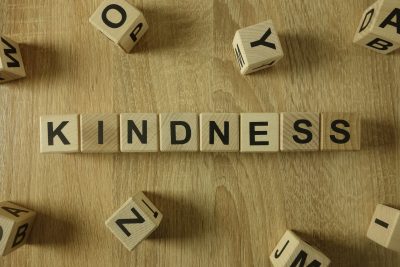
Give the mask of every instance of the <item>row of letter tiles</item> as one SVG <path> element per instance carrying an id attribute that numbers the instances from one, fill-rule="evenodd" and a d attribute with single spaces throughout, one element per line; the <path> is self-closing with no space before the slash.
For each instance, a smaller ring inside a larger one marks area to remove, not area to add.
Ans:
<path id="1" fill-rule="evenodd" d="M 162 113 L 158 115 L 154 113 L 125 113 L 121 114 L 85 114 L 41 116 L 40 121 L 40 153 L 71 153 L 75 152 L 92 153 L 143 152 L 194 152 L 198 151 L 207 152 L 254 152 L 303 151 L 360 150 L 360 144 L 361 126 L 359 114 L 353 113 L 280 113 L 203 113 L 199 115 L 195 113 Z"/>

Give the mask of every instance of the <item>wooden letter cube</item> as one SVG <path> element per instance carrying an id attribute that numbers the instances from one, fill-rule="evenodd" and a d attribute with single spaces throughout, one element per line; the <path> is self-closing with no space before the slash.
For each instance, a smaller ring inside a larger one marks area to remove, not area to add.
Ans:
<path id="1" fill-rule="evenodd" d="M 120 115 L 120 144 L 121 152 L 158 152 L 158 118 L 157 114 L 150 113 L 146 114 L 132 113 L 124 113 Z"/>
<path id="2" fill-rule="evenodd" d="M 154 205 L 142 192 L 140 192 L 123 204 L 121 208 L 116 211 L 105 223 L 106 225 L 111 231 L 123 244 L 128 250 L 132 250 L 136 246 L 143 240 L 147 238 L 159 225 L 163 216 L 159 210 Z"/>
<path id="3" fill-rule="evenodd" d="M 278 36 L 271 20 L 270 20 L 249 27 L 238 30 L 235 35 L 233 42 L 233 46 L 235 54 L 237 60 L 242 74 L 249 74 L 275 65 L 284 55 Z"/>
<path id="4" fill-rule="evenodd" d="M 281 117 L 280 126 L 281 127 L 280 136 L 281 137 L 280 142 L 281 151 L 319 151 L 319 134 L 320 122 L 318 113 L 281 113 Z"/>
<path id="5" fill-rule="evenodd" d="M 160 150 L 163 152 L 182 152 L 184 151 L 189 152 L 195 152 L 199 150 L 198 125 L 198 115 L 194 113 L 163 113 L 159 115 L 160 125 Z"/>
<path id="6" fill-rule="evenodd" d="M 3 256 L 24 245 L 29 237 L 36 214 L 36 212 L 22 207 L 17 205 L 10 202 L 0 202 L 0 255 Z"/>
<path id="7" fill-rule="evenodd" d="M 116 114 L 80 114 L 81 136 L 81 152 L 86 153 L 114 153 L 119 152 L 119 116 Z"/>
<path id="8" fill-rule="evenodd" d="M 379 53 L 387 54 L 399 48 L 400 46 L 400 0 L 379 0 L 366 10 L 364 13 L 354 38 L 354 43 L 361 45 Z"/>
<path id="9" fill-rule="evenodd" d="M 77 113 L 72 115 L 60 115 L 40 116 L 40 153 L 54 153 L 58 152 L 67 153 L 79 152 L 79 128 L 78 117 Z"/>
<path id="10" fill-rule="evenodd" d="M 227 113 L 201 113 L 200 116 L 200 150 L 203 152 L 239 152 L 239 114 Z"/>
<path id="11" fill-rule="evenodd" d="M 3 83 L 21 78 L 26 77 L 26 74 L 20 50 L 18 43 L 17 43 L 6 37 L 0 34 L 0 50 L 1 48 L 0 55 L 0 84 Z"/>
<path id="12" fill-rule="evenodd" d="M 240 152 L 279 152 L 279 113 L 242 113 L 240 116 L 240 126 L 241 130 L 240 137 Z"/>
<path id="13" fill-rule="evenodd" d="M 340 150 L 360 150 L 361 144 L 361 122 L 360 115 L 356 113 L 321 113 L 321 150 L 325 151 Z"/>
<path id="14" fill-rule="evenodd" d="M 378 204 L 376 208 L 375 212 L 373 216 L 367 233 L 367 237 L 382 246 L 395 251 L 400 252 L 400 222 L 399 220 L 400 216 L 400 212 L 399 210 L 382 205 Z"/>
<path id="15" fill-rule="evenodd" d="M 129 53 L 148 29 L 148 25 L 142 13 L 137 9 L 124 0 L 105 0 L 99 7 L 91 17 L 89 22 L 93 25 L 124 50 Z"/>
<path id="16" fill-rule="evenodd" d="M 296 266 L 321 267 L 330 266 L 330 260 L 321 252 L 308 244 L 295 235 L 292 231 L 288 230 L 284 235 L 270 256 L 270 260 L 274 267 L 291 267 Z"/>

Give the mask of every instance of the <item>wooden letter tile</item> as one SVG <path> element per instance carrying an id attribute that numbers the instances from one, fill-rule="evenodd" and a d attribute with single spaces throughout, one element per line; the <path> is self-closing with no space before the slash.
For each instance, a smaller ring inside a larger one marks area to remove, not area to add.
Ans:
<path id="1" fill-rule="evenodd" d="M 319 113 L 281 113 L 280 122 L 281 131 L 280 132 L 280 143 L 281 151 L 319 151 L 319 125 Z"/>
<path id="2" fill-rule="evenodd" d="M 159 115 L 160 125 L 160 150 L 164 152 L 173 152 L 171 151 L 179 152 L 181 151 L 194 152 L 198 151 L 199 144 L 198 129 L 198 115 L 194 113 L 163 113 Z"/>
<path id="3" fill-rule="evenodd" d="M 121 152 L 158 152 L 158 118 L 157 114 L 149 113 L 124 113 L 120 115 L 120 142 Z"/>
<path id="4" fill-rule="evenodd" d="M 242 113 L 240 116 L 240 152 L 279 152 L 279 113 Z"/>
<path id="5" fill-rule="evenodd" d="M 136 246 L 143 240 L 147 238 L 159 225 L 163 216 L 159 210 L 154 205 L 142 192 L 140 192 L 123 204 L 121 208 L 116 211 L 106 222 L 106 225 L 111 231 L 123 244 L 128 250 L 132 250 Z"/>
<path id="6" fill-rule="evenodd" d="M 366 10 L 363 15 L 354 38 L 354 43 L 358 44 L 379 53 L 387 54 L 399 48 L 400 46 L 400 1 L 396 0 L 379 0 Z"/>
<path id="7" fill-rule="evenodd" d="M 400 252 L 400 220 L 399 222 L 400 215 L 400 211 L 396 209 L 386 206 L 379 204 L 376 208 L 375 212 L 373 216 L 367 233 L 367 237 L 382 246 L 395 251 Z"/>
<path id="8" fill-rule="evenodd" d="M 79 152 L 79 126 L 78 117 L 77 113 L 72 115 L 60 115 L 40 116 L 40 153 L 68 153 Z"/>
<path id="9" fill-rule="evenodd" d="M 21 78 L 26 77 L 25 69 L 20 50 L 19 44 L 8 38 L 0 34 L 0 84 Z"/>
<path id="10" fill-rule="evenodd" d="M 3 256 L 24 245 L 29 237 L 36 214 L 36 212 L 22 207 L 10 202 L 0 202 L 0 256 Z"/>
<path id="11" fill-rule="evenodd" d="M 361 122 L 360 115 L 356 113 L 321 113 L 321 150 L 325 151 L 340 150 L 360 150 L 361 136 Z"/>
<path id="12" fill-rule="evenodd" d="M 324 267 L 330 265 L 330 260 L 321 252 L 307 243 L 302 240 L 291 231 L 289 229 L 284 235 L 270 256 L 270 260 L 274 267 L 309 266 L 309 267 L 313 266 Z"/>
<path id="13" fill-rule="evenodd" d="M 127 52 L 130 52 L 148 29 L 148 25 L 142 13 L 137 9 L 124 0 L 105 0 L 90 18 L 90 23 L 103 33 L 114 42 Z"/>
<path id="14" fill-rule="evenodd" d="M 284 56 L 279 39 L 271 20 L 269 20 L 249 27 L 238 30 L 235 35 L 233 42 L 233 46 L 235 54 L 237 60 L 242 74 L 247 74 L 268 68 L 274 65 Z"/>
<path id="15" fill-rule="evenodd" d="M 114 153 L 119 152 L 119 119 L 117 114 L 80 114 L 81 128 L 81 152 L 86 153 Z"/>
<path id="16" fill-rule="evenodd" d="M 201 113 L 200 116 L 200 150 L 203 152 L 239 152 L 239 115 L 232 113 Z"/>

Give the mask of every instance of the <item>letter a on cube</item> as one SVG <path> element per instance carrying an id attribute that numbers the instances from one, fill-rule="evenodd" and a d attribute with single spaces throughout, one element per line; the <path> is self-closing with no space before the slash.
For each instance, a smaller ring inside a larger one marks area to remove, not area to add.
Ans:
<path id="1" fill-rule="evenodd" d="M 111 40 L 122 48 L 125 52 L 129 53 L 148 29 L 148 24 L 142 13 L 137 9 L 124 0 L 107 0 L 102 3 L 89 20 L 92 25 L 105 34 Z"/>
<path id="2" fill-rule="evenodd" d="M 365 11 L 363 15 L 353 41 L 355 43 L 370 49 L 378 53 L 387 54 L 399 48 L 400 46 L 400 0 L 380 0 L 376 2 Z"/>
<path id="3" fill-rule="evenodd" d="M 3 256 L 11 252 L 24 245 L 29 237 L 36 214 L 36 212 L 22 207 L 10 202 L 0 202 L 0 255 Z"/>
<path id="4" fill-rule="evenodd" d="M 242 74 L 247 74 L 271 67 L 277 63 L 284 55 L 279 39 L 271 20 L 238 30 L 235 35 L 233 42 L 233 49 Z"/>
<path id="5" fill-rule="evenodd" d="M 107 220 L 105 224 L 109 229 L 123 244 L 130 251 L 134 249 L 140 242 L 148 237 L 159 225 L 163 216 L 159 210 L 154 205 L 141 191 L 133 197 L 129 199 Z"/>

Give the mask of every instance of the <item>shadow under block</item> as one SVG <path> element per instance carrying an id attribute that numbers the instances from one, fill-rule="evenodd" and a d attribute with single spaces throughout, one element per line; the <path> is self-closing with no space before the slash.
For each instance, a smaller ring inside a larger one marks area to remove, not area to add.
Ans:
<path id="1" fill-rule="evenodd" d="M 367 9 L 364 13 L 357 29 L 353 42 L 360 45 L 382 54 L 387 54 L 399 48 L 400 46 L 400 0 L 379 0 Z"/>
<path id="2" fill-rule="evenodd" d="M 1 48 L 0 55 L 0 84 L 21 78 L 26 77 L 26 74 L 19 46 L 19 44 L 8 38 L 3 35 L 0 35 L 0 50 Z"/>
<path id="3" fill-rule="evenodd" d="M 129 53 L 145 33 L 148 29 L 148 24 L 142 13 L 137 9 L 124 0 L 105 0 L 98 8 L 89 20 L 91 24 L 99 30 L 115 43 L 121 47 L 125 52 Z"/>
<path id="4" fill-rule="evenodd" d="M 400 220 L 399 222 L 400 214 L 400 210 L 392 208 L 379 204 L 376 208 L 373 216 L 367 233 L 367 237 L 382 246 L 395 251 L 400 252 Z"/>
<path id="5" fill-rule="evenodd" d="M 0 202 L 0 255 L 3 256 L 24 245 L 29 237 L 36 214 L 36 212 L 17 205 L 13 203 L 9 202 Z"/>
<path id="6" fill-rule="evenodd" d="M 280 113 L 280 147 L 281 151 L 318 151 L 320 142 L 319 138 L 320 120 L 318 113 Z"/>
<path id="7" fill-rule="evenodd" d="M 198 121 L 198 115 L 194 113 L 162 113 L 159 115 L 160 127 L 160 150 L 163 152 L 195 152 L 199 150 Z"/>
<path id="8" fill-rule="evenodd" d="M 121 113 L 120 116 L 120 146 L 121 152 L 158 152 L 159 143 L 158 138 L 158 115 L 154 113 Z"/>
<path id="9" fill-rule="evenodd" d="M 321 113 L 321 151 L 346 150 L 360 150 L 361 146 L 361 121 L 359 113 Z"/>
<path id="10" fill-rule="evenodd" d="M 239 114 L 231 113 L 200 113 L 200 151 L 205 152 L 239 152 Z"/>
<path id="11" fill-rule="evenodd" d="M 241 113 L 240 116 L 240 152 L 279 152 L 279 113 Z"/>
<path id="12" fill-rule="evenodd" d="M 109 229 L 123 244 L 128 250 L 132 250 L 136 246 L 143 240 L 147 238 L 159 225 L 163 216 L 159 210 L 154 205 L 142 192 L 140 192 L 123 204 L 121 208 L 116 211 L 105 223 Z"/>
<path id="13" fill-rule="evenodd" d="M 79 152 L 79 127 L 78 114 L 74 114 L 70 115 L 58 115 L 40 116 L 40 153 L 70 153 Z"/>
<path id="14" fill-rule="evenodd" d="M 235 35 L 232 43 L 235 55 L 242 74 L 249 74 L 275 65 L 284 55 L 277 33 L 274 28 L 272 21 L 268 20 L 252 26 L 238 30 Z"/>
<path id="15" fill-rule="evenodd" d="M 119 152 L 119 114 L 81 114 L 80 117 L 81 148 L 81 152 L 86 153 L 114 153 Z"/>
<path id="16" fill-rule="evenodd" d="M 302 240 L 291 231 L 289 229 L 284 235 L 270 256 L 270 260 L 274 267 L 291 267 L 295 266 L 324 267 L 330 265 L 330 259 L 326 257 L 323 253 Z"/>

